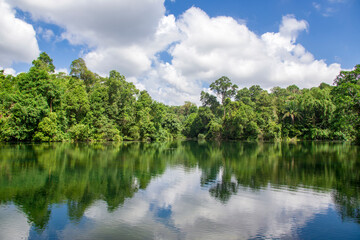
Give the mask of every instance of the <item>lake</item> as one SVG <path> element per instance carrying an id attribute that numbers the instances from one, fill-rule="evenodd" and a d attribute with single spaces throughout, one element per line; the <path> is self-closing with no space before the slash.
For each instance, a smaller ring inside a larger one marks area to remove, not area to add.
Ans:
<path id="1" fill-rule="evenodd" d="M 315 142 L 281 143 L 208 142 L 183 141 L 167 143 L 124 143 L 88 144 L 84 143 L 0 144 L 0 239 L 211 239 L 291 238 L 296 239 L 360 239 L 360 147 L 344 143 Z"/>

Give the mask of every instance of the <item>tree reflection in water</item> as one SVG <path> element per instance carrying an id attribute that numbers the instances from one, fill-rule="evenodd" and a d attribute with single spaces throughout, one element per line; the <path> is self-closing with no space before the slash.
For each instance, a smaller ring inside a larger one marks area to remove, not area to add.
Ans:
<path id="1" fill-rule="evenodd" d="M 182 142 L 163 143 L 79 144 L 55 143 L 47 144 L 3 144 L 0 149 L 0 203 L 4 204 L 12 202 L 27 215 L 28 219 L 40 231 L 46 228 L 51 215 L 51 205 L 66 202 L 70 221 L 80 221 L 87 209 L 97 200 L 105 201 L 110 212 L 116 210 L 127 199 L 132 198 L 137 191 L 146 189 L 154 177 L 161 176 L 168 167 L 180 166 L 186 169 L 199 168 L 201 172 L 200 185 L 208 190 L 210 195 L 226 205 L 232 195 L 238 192 L 239 187 L 257 191 L 270 186 L 274 188 L 281 187 L 295 190 L 300 187 L 322 192 L 331 192 L 339 214 L 343 219 L 350 218 L 360 223 L 360 170 L 359 148 L 348 144 L 307 142 L 295 144 L 274 143 L 214 142 L 199 142 Z"/>

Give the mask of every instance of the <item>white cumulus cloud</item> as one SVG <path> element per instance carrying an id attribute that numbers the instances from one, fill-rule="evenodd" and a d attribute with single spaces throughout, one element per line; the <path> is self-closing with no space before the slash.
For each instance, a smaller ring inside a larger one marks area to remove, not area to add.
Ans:
<path id="1" fill-rule="evenodd" d="M 156 30 L 152 34 L 141 40 L 134 39 L 134 42 L 127 44 L 120 44 L 109 45 L 100 43 L 96 49 L 84 55 L 84 58 L 89 68 L 100 73 L 102 75 L 106 75 L 110 70 L 115 69 L 126 75 L 128 77 L 138 77 L 148 73 L 152 68 L 152 64 L 156 59 L 156 54 L 162 50 L 166 50 L 171 43 L 178 40 L 180 36 L 179 30 L 176 25 L 175 18 L 173 15 L 161 17 L 158 21 Z"/>
<path id="2" fill-rule="evenodd" d="M 40 26 L 37 30 L 37 32 L 42 38 L 48 42 L 55 36 L 54 32 L 50 29 L 44 29 L 41 27 Z"/>
<path id="3" fill-rule="evenodd" d="M 90 69 L 102 75 L 108 74 L 110 70 L 115 69 L 129 77 L 136 77 L 149 70 L 157 52 L 167 48 L 170 43 L 178 39 L 178 29 L 173 15 L 165 16 L 164 0 L 142 0 L 134 1 L 130 0 L 114 1 L 108 1 L 94 0 L 90 2 L 84 0 L 78 1 L 62 0 L 64 1 L 52 0 L 45 1 L 35 0 L 13 0 L 11 4 L 25 11 L 29 12 L 34 20 L 39 20 L 58 25 L 66 30 L 62 34 L 62 38 L 75 45 L 82 44 L 88 46 L 91 50 L 82 56 Z M 47 34 L 42 37 L 49 39 L 53 36 Z"/>
<path id="4" fill-rule="evenodd" d="M 177 19 L 172 15 L 165 15 L 164 0 L 118 1 L 107 1 L 93 0 L 90 5 L 87 1 L 53 0 L 46 1 L 34 0 L 13 0 L 11 4 L 31 13 L 35 20 L 40 20 L 59 25 L 65 29 L 62 37 L 72 44 L 85 44 L 90 50 L 82 56 L 91 70 L 103 75 L 114 69 L 125 75 L 129 79 L 149 92 L 154 99 L 169 104 L 182 104 L 186 100 L 198 103 L 200 92 L 208 87 L 210 83 L 222 76 L 227 76 L 240 87 L 247 87 L 257 84 L 266 89 L 276 86 L 285 87 L 294 83 L 302 88 L 316 86 L 323 82 L 331 83 L 341 69 L 339 64 L 327 64 L 323 59 L 317 59 L 297 41 L 298 36 L 309 29 L 309 24 L 304 20 L 299 20 L 293 15 L 283 16 L 278 32 L 269 32 L 259 35 L 248 28 L 245 22 L 229 17 L 210 17 L 201 9 L 194 7 L 187 10 Z M 168 54 L 167 62 L 162 58 L 163 54 Z"/>
<path id="5" fill-rule="evenodd" d="M 5 75 L 11 75 L 16 76 L 17 74 L 16 70 L 12 68 L 4 68 L 0 66 L 0 70 L 3 70 Z"/>
<path id="6" fill-rule="evenodd" d="M 0 66 L 6 67 L 10 67 L 13 62 L 30 62 L 39 55 L 39 49 L 38 44 L 36 38 L 36 33 L 33 26 L 20 19 L 15 16 L 16 12 L 10 5 L 3 0 L 0 0 L 0 62 Z"/>
<path id="7" fill-rule="evenodd" d="M 268 32 L 260 36 L 251 31 L 245 24 L 230 17 L 218 17 L 212 18 L 199 8 L 191 7 L 175 22 L 181 35 L 178 41 L 169 48 L 168 52 L 172 59 L 171 63 L 157 62 L 142 80 L 144 85 L 156 99 L 172 104 L 182 104 L 186 99 L 198 103 L 201 90 L 223 75 L 227 76 L 240 87 L 250 86 L 257 84 L 267 89 L 276 86 L 285 87 L 292 84 L 296 84 L 300 87 L 311 87 L 316 86 L 323 82 L 331 83 L 340 70 L 340 64 L 326 64 L 324 60 L 316 60 L 313 55 L 300 44 L 295 42 L 300 33 L 308 30 L 308 23 L 304 20 L 298 20 L 292 15 L 283 16 L 278 32 Z"/>
<path id="8" fill-rule="evenodd" d="M 30 12 L 35 20 L 41 20 L 53 23 L 65 28 L 66 32 L 62 35 L 71 42 L 75 44 L 83 43 L 95 46 L 100 45 L 107 45 L 130 44 L 135 42 L 139 43 L 153 34 L 157 27 L 159 19 L 163 16 L 165 9 L 163 5 L 164 0 L 148 0 L 134 1 L 130 0 L 114 1 L 92 0 L 91 2 L 84 0 L 75 1 L 69 0 L 49 0 L 45 1 L 39 0 L 11 0 L 12 3 L 23 10 Z"/>

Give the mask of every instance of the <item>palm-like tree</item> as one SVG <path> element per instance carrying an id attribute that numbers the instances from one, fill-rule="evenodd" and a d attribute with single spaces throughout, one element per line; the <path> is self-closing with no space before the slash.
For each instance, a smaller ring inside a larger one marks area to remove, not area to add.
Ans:
<path id="1" fill-rule="evenodd" d="M 295 118 L 301 118 L 300 112 L 298 106 L 295 102 L 296 101 L 290 101 L 285 108 L 285 112 L 282 119 L 284 119 L 288 117 L 290 117 L 292 122 L 292 125 L 294 125 Z"/>

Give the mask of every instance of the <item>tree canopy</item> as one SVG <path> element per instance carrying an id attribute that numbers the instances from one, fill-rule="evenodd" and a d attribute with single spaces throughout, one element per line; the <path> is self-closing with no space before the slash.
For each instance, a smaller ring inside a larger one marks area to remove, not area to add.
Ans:
<path id="1" fill-rule="evenodd" d="M 319 140 L 360 140 L 360 64 L 351 71 L 341 71 L 334 81 L 334 86 L 324 83 L 310 89 L 301 89 L 294 84 L 285 88 L 275 87 L 269 92 L 256 85 L 239 89 L 228 77 L 224 76 L 211 83 L 209 92 L 202 91 L 200 95 L 202 106 L 198 107 L 193 103 L 187 101 L 181 106 L 168 106 L 153 100 L 147 91 L 140 91 L 119 72 L 111 70 L 108 77 L 102 77 L 88 69 L 84 60 L 80 58 L 73 61 L 70 67 L 71 71 L 69 75 L 62 73 L 55 73 L 55 67 L 50 57 L 44 51 L 34 62 L 28 72 L 18 74 L 17 76 L 6 75 L 0 70 L 0 141 L 113 141 L 130 140 L 161 141 L 179 138 L 195 138 L 249 140 L 269 140 L 296 139 Z"/>

